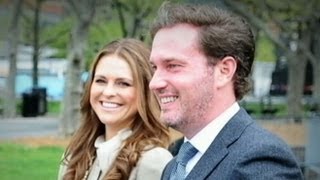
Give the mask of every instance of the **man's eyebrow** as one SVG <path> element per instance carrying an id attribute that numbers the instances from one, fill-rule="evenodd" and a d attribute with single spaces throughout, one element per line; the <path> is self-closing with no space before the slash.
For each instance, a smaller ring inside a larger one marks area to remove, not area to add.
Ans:
<path id="1" fill-rule="evenodd" d="M 171 57 L 167 57 L 169 58 L 165 58 L 162 62 L 167 63 L 169 63 L 173 61 L 180 61 L 178 59 Z"/>
<path id="2" fill-rule="evenodd" d="M 180 63 L 184 62 L 176 58 L 172 57 L 168 57 L 166 58 L 165 58 L 157 63 L 162 64 L 167 64 L 173 62 L 180 62 Z M 150 59 L 149 64 L 152 66 L 156 66 L 157 62 L 156 64 L 152 59 Z"/>
<path id="3" fill-rule="evenodd" d="M 169 58 L 165 60 L 161 63 L 163 63 L 167 64 L 172 63 L 184 64 L 187 63 L 183 60 L 175 58 Z"/>

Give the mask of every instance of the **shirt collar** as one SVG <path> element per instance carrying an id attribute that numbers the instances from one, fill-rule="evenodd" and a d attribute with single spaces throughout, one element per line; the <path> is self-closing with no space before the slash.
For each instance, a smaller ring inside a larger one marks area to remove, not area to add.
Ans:
<path id="1" fill-rule="evenodd" d="M 107 144 L 112 146 L 112 144 L 117 142 L 122 141 L 126 139 L 132 134 L 132 130 L 131 130 L 127 128 L 121 130 L 117 133 L 118 134 L 107 141 L 106 140 L 104 135 L 100 135 L 95 141 L 94 146 L 97 148 L 99 148 L 103 146 L 106 146 Z"/>
<path id="2" fill-rule="evenodd" d="M 127 129 L 120 130 L 117 134 L 117 135 L 106 141 L 104 135 L 99 136 L 96 140 L 95 142 L 97 161 L 98 161 L 98 165 L 102 170 L 104 174 L 111 166 L 111 165 L 116 157 L 124 141 L 132 134 L 132 130 L 125 128 Z"/>
<path id="3" fill-rule="evenodd" d="M 233 104 L 226 110 L 216 118 L 213 120 L 199 132 L 191 139 L 189 140 L 185 138 L 185 141 L 190 141 L 190 142 L 200 153 L 204 154 L 210 145 L 214 140 L 219 133 L 231 118 L 238 112 L 240 108 L 239 104 L 236 102 Z"/>

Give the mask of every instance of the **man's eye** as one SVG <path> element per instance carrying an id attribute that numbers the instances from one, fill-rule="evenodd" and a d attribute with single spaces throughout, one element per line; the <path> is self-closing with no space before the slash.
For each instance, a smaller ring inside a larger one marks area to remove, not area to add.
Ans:
<path id="1" fill-rule="evenodd" d="M 167 67 L 170 69 L 175 68 L 180 66 L 177 64 L 169 64 Z"/>
<path id="2" fill-rule="evenodd" d="M 155 65 L 151 65 L 151 68 L 154 70 L 158 69 L 157 68 L 157 66 Z"/>

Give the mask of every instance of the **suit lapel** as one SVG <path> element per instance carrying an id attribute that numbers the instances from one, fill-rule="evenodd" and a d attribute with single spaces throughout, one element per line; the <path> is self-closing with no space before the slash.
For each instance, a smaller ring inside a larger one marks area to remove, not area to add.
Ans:
<path id="1" fill-rule="evenodd" d="M 218 140 L 215 140 L 214 142 L 214 146 L 212 143 L 208 149 L 195 166 L 189 174 L 186 179 L 191 179 L 189 180 L 198 179 L 205 179 L 205 178 L 212 170 L 216 168 L 220 161 L 222 161 L 224 157 L 228 154 L 228 150 L 225 146 L 222 141 Z"/>
<path id="2" fill-rule="evenodd" d="M 191 179 L 189 180 L 198 179 L 205 179 L 217 166 L 229 153 L 228 148 L 230 144 L 231 144 L 239 138 L 244 130 L 248 125 L 252 123 L 251 117 L 247 114 L 245 110 L 241 109 L 235 115 L 226 125 L 221 131 L 198 162 L 189 174 L 186 179 Z"/>
<path id="3" fill-rule="evenodd" d="M 172 170 L 174 167 L 176 157 L 174 157 L 166 166 L 162 174 L 161 180 L 166 180 L 170 179 L 170 177 Z"/>

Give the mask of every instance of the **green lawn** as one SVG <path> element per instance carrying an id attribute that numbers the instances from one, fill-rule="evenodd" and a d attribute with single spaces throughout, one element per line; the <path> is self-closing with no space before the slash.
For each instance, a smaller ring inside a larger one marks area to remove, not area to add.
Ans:
<path id="1" fill-rule="evenodd" d="M 59 115 L 61 111 L 61 101 L 47 101 L 47 114 L 52 115 Z M 20 115 L 21 115 L 22 105 L 22 101 L 21 99 L 17 99 L 16 110 L 17 114 Z M 2 109 L 4 105 L 4 101 L 0 96 L 0 116 L 3 112 L 2 113 L 3 109 Z"/>
<path id="2" fill-rule="evenodd" d="M 59 166 L 59 162 L 63 151 L 63 147 L 31 147 L 26 145 L 22 145 L 10 143 L 0 143 L 0 180 L 22 180 L 20 179 L 28 180 L 56 180 Z"/>

